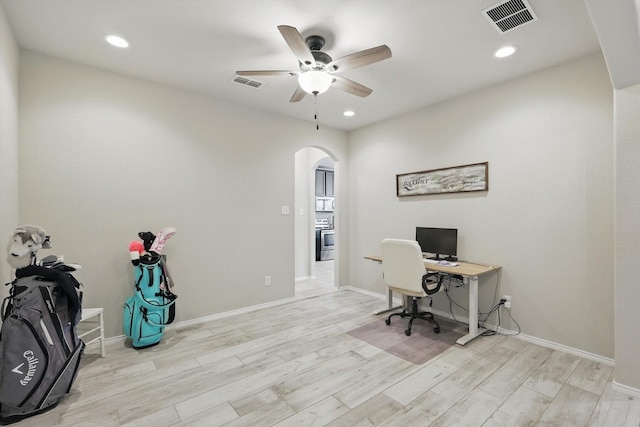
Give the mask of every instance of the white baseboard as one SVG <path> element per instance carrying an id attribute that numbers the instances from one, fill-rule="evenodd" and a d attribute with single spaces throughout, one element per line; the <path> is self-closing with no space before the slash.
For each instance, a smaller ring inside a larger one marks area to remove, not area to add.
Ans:
<path id="1" fill-rule="evenodd" d="M 275 301 L 237 309 L 189 320 L 178 322 L 170 325 L 165 328 L 168 330 L 176 329 L 216 320 L 222 319 L 241 314 L 245 314 L 266 308 L 274 307 L 290 303 L 299 299 L 300 298 L 293 297 Z"/>
<path id="2" fill-rule="evenodd" d="M 206 322 L 225 318 L 241 314 L 245 314 L 254 311 L 266 308 L 274 307 L 289 303 L 299 299 L 295 297 L 284 299 L 238 309 L 201 317 L 194 319 L 177 322 L 166 326 L 165 330 L 170 330 L 182 328 Z M 125 341 L 126 337 L 124 334 L 116 336 L 105 338 L 105 343 L 118 340 Z"/>
<path id="3" fill-rule="evenodd" d="M 640 389 L 635 388 L 624 385 L 619 383 L 615 380 L 613 380 L 612 384 L 612 388 L 617 391 L 621 392 L 625 394 L 631 395 L 637 398 L 640 398 Z"/>
<path id="4" fill-rule="evenodd" d="M 615 366 L 615 359 L 610 358 L 567 346 L 539 338 L 523 334 L 520 334 L 516 337 L 528 342 L 530 342 L 545 347 L 561 351 L 610 366 Z M 506 333 L 514 333 L 517 331 L 509 331 Z"/>
<path id="5" fill-rule="evenodd" d="M 535 337 L 502 328 L 498 328 L 494 325 L 488 325 L 483 325 L 488 329 L 496 331 L 500 334 L 513 335 L 517 338 L 538 345 L 571 354 L 610 366 L 615 366 L 615 360 L 607 357 L 602 356 L 571 347 Z M 274 307 L 292 302 L 298 299 L 294 297 L 257 305 L 238 309 L 216 314 L 179 322 L 168 326 L 168 330 L 186 327 L 200 323 L 221 319 L 266 308 Z M 352 291 L 361 293 L 381 300 L 386 302 L 386 295 L 350 286 L 343 286 L 337 289 L 340 291 Z M 638 389 L 621 384 L 614 380 L 612 384 L 613 389 L 635 397 L 640 398 L 640 389 Z M 453 320 L 460 321 L 464 323 L 468 323 L 468 318 L 458 316 L 454 319 L 451 313 L 438 310 L 431 310 L 435 315 Z M 124 335 L 106 338 L 104 342 L 120 341 L 124 342 L 126 338 Z M 401 299 L 394 297 L 394 304 L 401 304 Z M 89 345 L 92 346 L 99 346 L 98 341 Z"/>
<path id="6" fill-rule="evenodd" d="M 494 325 L 484 324 L 485 328 L 492 330 L 504 335 L 512 335 L 522 340 L 538 345 L 571 354 L 610 366 L 615 366 L 615 360 L 610 358 L 588 352 L 546 340 L 502 328 L 498 328 Z M 246 314 L 257 310 L 279 306 L 298 300 L 299 298 L 293 297 L 256 305 L 189 320 L 183 321 L 169 325 L 166 329 L 169 330 L 186 327 L 205 322 L 222 319 L 240 314 Z M 367 290 L 349 286 L 342 286 L 337 290 L 342 291 L 352 291 L 361 293 L 381 300 L 386 302 L 386 295 Z M 464 323 L 468 323 L 468 318 L 459 316 L 454 319 L 451 313 L 432 309 L 433 314 L 441 317 L 459 321 Z M 629 394 L 640 393 L 640 391 L 623 385 L 614 381 L 614 387 L 619 387 L 619 390 Z M 114 337 L 106 338 L 104 342 L 109 342 L 115 340 L 124 340 L 125 336 L 121 335 Z M 394 297 L 394 304 L 401 304 L 402 300 Z"/>
<path id="7" fill-rule="evenodd" d="M 378 299 L 385 300 L 386 300 L 386 296 L 382 294 L 381 294 L 371 291 L 350 286 L 341 286 L 340 285 L 339 290 L 344 291 L 352 291 L 361 293 Z M 395 302 L 396 298 L 394 298 Z"/>
<path id="8" fill-rule="evenodd" d="M 498 329 L 496 325 L 484 324 L 484 327 L 503 335 L 512 335 L 522 340 L 538 345 L 571 354 L 610 366 L 615 366 L 615 360 L 610 358 L 560 344 L 550 341 L 520 333 L 516 331 L 505 329 L 501 327 Z M 434 315 L 468 324 L 468 317 L 464 317 L 456 315 L 455 320 L 451 314 L 452 313 L 430 308 Z M 386 296 L 378 293 L 349 286 L 345 288 L 381 299 L 386 301 Z M 401 299 L 397 299 L 398 303 L 401 303 Z M 394 297 L 394 302 L 397 300 Z"/>

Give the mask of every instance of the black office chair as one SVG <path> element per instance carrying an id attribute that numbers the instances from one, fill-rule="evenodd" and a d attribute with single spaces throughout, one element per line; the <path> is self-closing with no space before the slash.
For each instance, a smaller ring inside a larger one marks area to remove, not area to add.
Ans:
<path id="1" fill-rule="evenodd" d="M 440 291 L 442 283 L 442 277 L 436 273 L 428 273 L 425 267 L 420 247 L 416 241 L 395 239 L 384 239 L 381 245 L 382 262 L 384 279 L 389 289 L 411 298 L 411 309 L 405 307 L 402 312 L 392 313 L 384 322 L 390 326 L 392 316 L 399 316 L 403 318 L 410 318 L 405 334 L 410 337 L 413 320 L 418 319 L 425 320 L 435 324 L 433 331 L 438 334 L 441 328 L 431 312 L 419 311 L 418 302 L 423 298 L 434 294 Z"/>

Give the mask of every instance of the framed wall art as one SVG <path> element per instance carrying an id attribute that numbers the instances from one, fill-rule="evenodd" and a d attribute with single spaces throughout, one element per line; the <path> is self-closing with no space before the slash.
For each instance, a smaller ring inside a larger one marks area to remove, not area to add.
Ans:
<path id="1" fill-rule="evenodd" d="M 488 191 L 488 162 L 464 165 L 396 175 L 397 197 L 409 196 L 467 192 Z"/>

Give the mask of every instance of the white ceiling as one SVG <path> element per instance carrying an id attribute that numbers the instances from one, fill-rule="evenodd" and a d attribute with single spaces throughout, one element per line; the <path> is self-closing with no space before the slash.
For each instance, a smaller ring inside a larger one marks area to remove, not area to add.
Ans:
<path id="1" fill-rule="evenodd" d="M 236 70 L 274 69 L 281 70 L 297 69 L 297 61 L 277 29 L 278 24 L 297 27 L 303 37 L 318 33 L 328 40 L 323 50 L 335 58 L 382 44 L 389 45 L 393 58 L 361 68 L 346 71 L 340 75 L 374 89 L 370 97 L 360 98 L 333 88 L 317 98 L 320 126 L 351 130 L 575 58 L 600 50 L 598 40 L 583 0 L 528 0 L 539 20 L 503 34 L 498 33 L 481 12 L 500 0 L 82 0 L 0 0 L 17 41 L 22 48 L 85 64 L 176 86 L 209 95 L 224 102 L 233 102 L 291 117 L 314 122 L 314 99 L 309 95 L 300 103 L 288 102 L 297 84 L 294 77 L 258 77 L 266 85 L 255 89 L 232 82 Z M 132 44 L 126 51 L 105 44 L 103 35 L 116 32 Z M 516 44 L 520 50 L 513 56 L 502 60 L 493 57 L 494 50 L 506 44 Z M 342 114 L 347 108 L 356 111 L 355 117 L 346 118 Z"/>

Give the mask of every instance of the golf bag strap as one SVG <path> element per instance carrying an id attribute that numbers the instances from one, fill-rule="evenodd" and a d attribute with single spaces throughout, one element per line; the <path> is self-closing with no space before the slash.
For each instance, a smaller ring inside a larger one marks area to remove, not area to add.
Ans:
<path id="1" fill-rule="evenodd" d="M 145 299 L 143 295 L 140 293 L 136 293 L 136 298 L 140 303 L 140 305 L 146 308 L 151 309 L 165 308 L 175 304 L 175 302 L 176 298 L 175 298 L 164 304 L 156 304 Z"/>
<path id="2" fill-rule="evenodd" d="M 148 287 L 152 287 L 154 284 L 154 270 L 156 265 L 143 265 L 141 264 L 137 267 L 142 270 L 146 268 L 148 272 Z M 140 283 L 145 275 L 141 273 L 134 287 L 138 290 L 140 290 Z M 166 277 L 165 272 L 165 267 L 161 263 L 160 267 L 161 273 L 161 278 L 160 282 L 163 282 L 162 277 Z"/>

